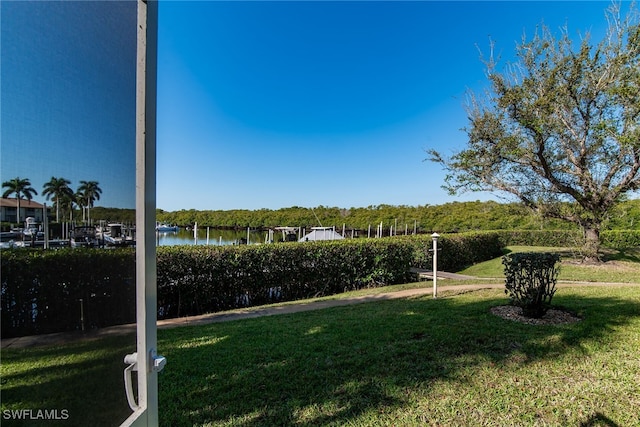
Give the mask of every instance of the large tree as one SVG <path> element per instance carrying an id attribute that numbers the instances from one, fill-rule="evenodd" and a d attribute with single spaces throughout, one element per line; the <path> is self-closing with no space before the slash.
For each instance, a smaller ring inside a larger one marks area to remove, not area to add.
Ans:
<path id="1" fill-rule="evenodd" d="M 89 209 L 93 207 L 95 201 L 100 199 L 102 191 L 97 181 L 80 181 L 80 185 L 77 191 L 76 197 L 76 201 L 88 210 L 87 211 L 86 221 L 89 222 L 90 218 Z"/>
<path id="2" fill-rule="evenodd" d="M 30 179 L 23 179 L 17 176 L 16 178 L 3 182 L 2 185 L 3 188 L 7 188 L 1 197 L 6 198 L 15 193 L 16 201 L 17 219 L 17 223 L 20 224 L 20 208 L 21 210 L 20 202 L 23 197 L 29 201 L 33 198 L 33 196 L 38 194 L 36 190 L 31 187 Z"/>
<path id="3" fill-rule="evenodd" d="M 44 183 L 42 195 L 45 195 L 47 199 L 52 198 L 56 209 L 56 222 L 59 222 L 60 214 L 60 207 L 65 197 L 68 198 L 73 196 L 73 190 L 69 187 L 70 181 L 64 178 L 60 178 L 52 177 L 48 183 Z"/>
<path id="4" fill-rule="evenodd" d="M 586 260 L 599 260 L 599 231 L 611 211 L 626 195 L 640 189 L 640 29 L 636 4 L 631 4 L 628 13 L 622 17 L 619 4 L 614 3 L 606 12 L 608 32 L 600 42 L 594 44 L 588 34 L 574 45 L 566 27 L 556 39 L 547 26 L 540 26 L 530 41 L 523 39 L 516 49 L 516 61 L 499 72 L 493 54 L 485 61 L 490 87 L 482 97 L 471 92 L 467 106 L 469 125 L 464 129 L 469 137 L 467 147 L 447 157 L 434 150 L 429 151 L 431 160 L 441 163 L 448 173 L 445 186 L 452 195 L 464 190 L 479 191 L 493 191 L 514 196 L 526 205 L 545 216 L 558 218 L 578 224 L 584 231 L 585 240 L 584 255 Z"/>

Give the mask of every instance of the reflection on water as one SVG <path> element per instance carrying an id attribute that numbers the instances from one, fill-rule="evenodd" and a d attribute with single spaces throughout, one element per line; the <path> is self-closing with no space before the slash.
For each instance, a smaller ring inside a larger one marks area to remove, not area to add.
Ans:
<path id="1" fill-rule="evenodd" d="M 241 243 L 244 244 L 247 240 L 249 244 L 264 243 L 268 232 L 259 230 L 225 230 L 210 228 L 198 228 L 197 232 L 197 236 L 194 236 L 194 231 L 181 228 L 176 232 L 169 232 L 157 233 L 156 238 L 156 242 L 157 246 L 192 245 L 233 245 Z"/>

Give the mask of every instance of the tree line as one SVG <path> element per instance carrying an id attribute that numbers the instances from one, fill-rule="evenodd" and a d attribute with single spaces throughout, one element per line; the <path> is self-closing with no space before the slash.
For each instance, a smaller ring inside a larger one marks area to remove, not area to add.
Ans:
<path id="1" fill-rule="evenodd" d="M 274 210 L 267 209 L 251 210 L 182 210 L 170 212 L 160 209 L 156 209 L 156 219 L 161 222 L 184 226 L 191 226 L 197 222 L 199 226 L 238 228 L 266 228 L 280 226 L 297 226 L 301 227 L 326 226 L 345 227 L 349 229 L 363 230 L 374 229 L 382 223 L 387 235 L 393 226 L 394 234 L 411 234 L 415 231 L 419 232 L 460 232 L 482 230 L 536 230 L 540 229 L 553 230 L 579 229 L 578 225 L 559 219 L 547 218 L 519 203 L 500 203 L 493 201 L 453 202 L 440 205 L 408 206 L 381 205 L 356 208 L 344 208 L 320 206 L 315 208 L 291 207 Z M 621 202 L 611 212 L 605 224 L 605 229 L 630 230 L 640 230 L 640 199 Z M 570 204 L 566 204 L 565 210 L 576 209 Z"/>

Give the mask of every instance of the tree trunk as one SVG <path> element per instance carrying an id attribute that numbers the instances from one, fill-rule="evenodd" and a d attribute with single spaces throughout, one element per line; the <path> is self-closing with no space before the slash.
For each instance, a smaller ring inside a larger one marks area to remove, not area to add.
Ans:
<path id="1" fill-rule="evenodd" d="M 584 231 L 584 236 L 585 240 L 583 248 L 583 262 L 588 263 L 597 263 L 601 262 L 600 253 L 599 254 L 600 246 L 600 228 L 596 225 L 591 224 L 589 225 L 585 225 L 583 229 Z"/>

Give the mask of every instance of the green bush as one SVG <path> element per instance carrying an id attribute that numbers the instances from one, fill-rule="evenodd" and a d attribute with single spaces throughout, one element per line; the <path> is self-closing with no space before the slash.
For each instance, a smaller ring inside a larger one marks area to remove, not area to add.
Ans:
<path id="1" fill-rule="evenodd" d="M 323 296 L 365 288 L 406 282 L 410 279 L 409 272 L 413 255 L 413 246 L 406 241 L 390 238 L 371 240 L 360 239 L 328 242 L 283 243 L 255 246 L 196 246 L 158 247 L 157 256 L 159 317 L 173 317 L 219 311 L 240 307 Z"/>
<path id="2" fill-rule="evenodd" d="M 556 290 L 557 278 L 559 271 L 555 264 L 561 260 L 557 253 L 540 253 L 524 252 L 522 253 L 513 253 L 503 256 L 502 262 L 505 267 L 505 293 L 509 295 L 511 303 L 522 308 L 524 315 L 528 317 L 539 318 L 545 314 L 549 307 Z"/>
<path id="3" fill-rule="evenodd" d="M 640 231 L 636 230 L 611 230 L 609 231 L 603 231 L 600 236 L 601 238 L 601 242 L 604 246 L 617 249 L 624 249 L 640 247 Z"/>
<path id="4" fill-rule="evenodd" d="M 482 261 L 486 261 L 502 255 L 503 242 L 500 233 L 494 232 L 471 232 L 456 234 L 443 234 L 438 240 L 438 270 L 455 272 Z M 433 245 L 431 236 L 424 235 L 403 238 L 412 243 L 414 255 L 412 263 L 413 267 L 428 269 L 432 268 L 433 257 L 432 250 Z"/>
<path id="5" fill-rule="evenodd" d="M 499 234 L 502 246 L 533 246 L 556 247 L 573 247 L 580 246 L 584 243 L 584 238 L 581 231 L 577 230 L 500 230 L 494 232 Z"/>
<path id="6" fill-rule="evenodd" d="M 157 248 L 157 282 L 158 318 L 167 318 L 208 313 L 237 308 L 330 295 L 353 290 L 408 282 L 414 279 L 409 272 L 411 267 L 432 268 L 431 236 L 398 236 L 379 239 L 350 239 L 326 242 L 282 243 L 254 246 L 178 246 Z M 5 250 L 2 254 L 2 333 L 4 337 L 82 329 L 81 315 L 84 314 L 84 327 L 88 329 L 135 321 L 135 251 L 129 248 L 120 250 L 88 249 L 66 249 L 51 251 L 32 249 Z M 496 257 L 502 253 L 499 236 L 495 233 L 470 233 L 443 236 L 440 240 L 439 270 L 456 271 L 474 263 Z"/>
<path id="7" fill-rule="evenodd" d="M 1 263 L 2 278 L 1 283 L 1 328 L 3 337 L 8 337 L 49 333 L 64 331 L 101 328 L 107 326 L 135 322 L 135 252 L 130 249 L 107 250 L 93 249 L 74 250 L 70 249 L 51 250 L 31 249 L 2 250 Z"/>

